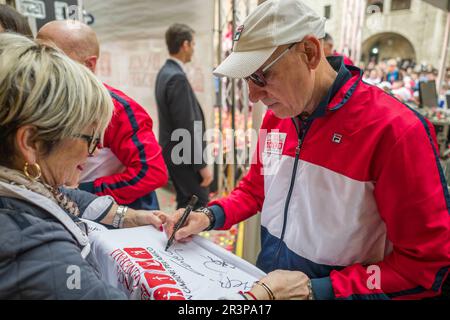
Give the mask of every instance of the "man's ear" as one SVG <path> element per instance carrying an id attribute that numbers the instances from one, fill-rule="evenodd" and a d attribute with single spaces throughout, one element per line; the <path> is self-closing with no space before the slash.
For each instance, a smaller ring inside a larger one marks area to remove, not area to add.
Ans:
<path id="1" fill-rule="evenodd" d="M 38 157 L 38 144 L 35 139 L 36 132 L 36 128 L 30 125 L 26 125 L 19 128 L 16 133 L 15 140 L 16 148 L 19 158 L 23 159 L 23 161 L 32 164 L 36 164 Z"/>
<path id="2" fill-rule="evenodd" d="M 189 50 L 190 48 L 190 42 L 188 40 L 184 40 L 182 45 L 182 49 L 185 51 Z"/>
<path id="3" fill-rule="evenodd" d="M 96 66 L 98 61 L 98 57 L 96 56 L 89 56 L 89 57 L 85 59 L 84 65 L 88 68 L 94 73 L 96 72 Z"/>
<path id="4" fill-rule="evenodd" d="M 307 63 L 310 69 L 315 70 L 318 66 L 322 58 L 323 50 L 322 46 L 321 45 L 320 40 L 313 36 L 306 36 L 303 41 L 304 45 L 304 51 L 307 57 Z"/>

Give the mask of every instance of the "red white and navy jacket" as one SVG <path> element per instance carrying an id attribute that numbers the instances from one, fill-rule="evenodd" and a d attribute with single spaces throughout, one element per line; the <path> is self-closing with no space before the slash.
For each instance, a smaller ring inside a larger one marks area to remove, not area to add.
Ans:
<path id="1" fill-rule="evenodd" d="M 358 68 L 342 65 L 342 58 L 328 58 L 339 75 L 328 95 L 310 117 L 281 120 L 268 110 L 262 125 L 260 138 L 255 162 L 246 176 L 228 197 L 209 203 L 216 217 L 216 229 L 227 229 L 261 211 L 261 238 L 262 249 L 256 265 L 266 272 L 278 269 L 302 271 L 312 279 L 313 289 L 316 299 L 416 299 L 438 295 L 449 272 L 450 262 L 450 198 L 443 172 L 440 165 L 436 140 L 433 126 L 416 112 L 376 87 L 361 82 L 362 73 Z"/>
<path id="2" fill-rule="evenodd" d="M 89 158 L 81 177 L 80 189 L 94 193 L 100 196 L 111 195 L 119 204 L 128 205 L 133 208 L 153 210 L 159 208 L 155 190 L 165 185 L 168 179 L 167 169 L 159 145 L 153 132 L 153 121 L 145 109 L 122 92 L 105 84 L 112 98 L 115 108 L 112 119 L 106 131 L 102 147 L 94 157 Z"/>

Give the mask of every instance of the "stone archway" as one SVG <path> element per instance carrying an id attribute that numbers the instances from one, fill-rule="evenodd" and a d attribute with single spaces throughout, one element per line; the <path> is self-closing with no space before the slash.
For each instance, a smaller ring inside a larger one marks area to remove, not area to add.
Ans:
<path id="1" fill-rule="evenodd" d="M 364 41 L 362 47 L 362 59 L 366 64 L 372 56 L 378 61 L 394 58 L 406 59 L 416 61 L 416 54 L 413 44 L 406 38 L 398 33 L 388 32 L 373 35 Z"/>

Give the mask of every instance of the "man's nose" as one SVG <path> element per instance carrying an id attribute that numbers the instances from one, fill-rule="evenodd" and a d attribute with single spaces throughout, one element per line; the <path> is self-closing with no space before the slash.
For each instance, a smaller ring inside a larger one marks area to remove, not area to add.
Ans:
<path id="1" fill-rule="evenodd" d="M 247 82 L 249 87 L 249 98 L 251 102 L 255 103 L 261 100 L 265 97 L 266 94 L 265 89 L 264 87 L 261 87 L 253 83 L 251 80 Z"/>

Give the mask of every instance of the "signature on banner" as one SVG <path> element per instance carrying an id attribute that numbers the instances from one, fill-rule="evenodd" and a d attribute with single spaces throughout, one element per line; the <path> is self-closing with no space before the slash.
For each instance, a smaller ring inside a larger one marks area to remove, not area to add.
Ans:
<path id="1" fill-rule="evenodd" d="M 252 287 L 253 283 L 245 282 L 238 279 L 233 279 L 233 277 L 229 276 L 229 270 L 236 270 L 236 267 L 217 257 L 201 256 L 205 260 L 201 262 L 206 270 L 207 269 L 212 272 L 208 272 L 209 275 L 207 276 L 203 273 L 198 270 L 194 270 L 185 260 L 183 254 L 183 249 L 175 249 L 174 251 L 170 250 L 166 252 L 161 252 L 165 255 L 173 262 L 179 266 L 193 273 L 204 277 L 208 277 L 209 281 L 216 282 L 223 288 L 228 289 L 235 288 L 237 292 L 238 290 L 249 291 Z"/>
<path id="2" fill-rule="evenodd" d="M 227 275 L 229 270 L 237 269 L 236 267 L 228 263 L 221 259 L 208 256 L 206 256 L 203 265 L 208 269 L 216 273 L 218 278 L 219 279 L 209 279 L 212 281 L 217 281 L 221 287 L 226 289 L 235 288 L 242 291 L 249 291 L 252 287 L 252 283 L 246 282 L 236 279 L 231 278 Z"/>
<path id="3" fill-rule="evenodd" d="M 221 288 L 236 291 L 247 291 L 251 289 L 253 282 L 244 280 L 238 275 L 236 266 L 214 255 L 199 255 L 195 261 L 184 258 L 190 252 L 186 252 L 181 248 L 165 251 L 147 247 L 131 248 L 115 249 L 110 255 L 115 262 L 118 281 L 128 293 L 130 299 L 153 300 L 193 300 L 192 284 L 198 283 L 199 279 L 188 285 L 183 277 L 190 277 L 180 270 L 185 270 L 194 275 L 215 284 L 210 288 Z"/>

